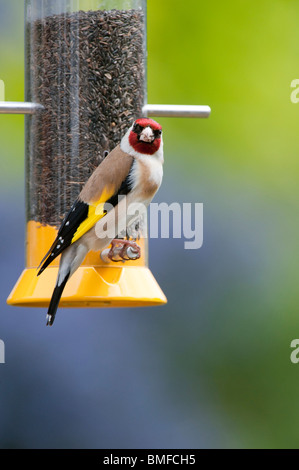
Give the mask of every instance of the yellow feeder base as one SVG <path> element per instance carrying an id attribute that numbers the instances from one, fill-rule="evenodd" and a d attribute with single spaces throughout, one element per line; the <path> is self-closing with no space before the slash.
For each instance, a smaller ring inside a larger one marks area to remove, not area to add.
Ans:
<path id="1" fill-rule="evenodd" d="M 109 266 L 105 267 L 81 266 L 68 281 L 58 307 L 140 307 L 161 305 L 167 303 L 166 298 L 148 267 L 134 267 L 130 266 L 116 267 Z M 11 306 L 28 307 L 48 307 L 56 281 L 59 268 L 54 266 L 46 269 L 41 276 L 37 277 L 37 268 L 29 268 L 24 270 L 6 302 Z"/>
<path id="2" fill-rule="evenodd" d="M 99 252 L 89 252 L 82 264 L 68 281 L 58 307 L 137 307 L 161 305 L 167 303 L 167 300 L 147 265 L 147 249 L 145 239 L 141 239 L 139 243 L 142 255 L 140 259 L 123 263 L 116 263 L 110 262 L 106 265 L 101 261 Z M 43 226 L 30 220 L 27 224 L 26 261 L 26 268 L 21 275 L 7 301 L 10 306 L 31 307 L 48 307 L 56 282 L 58 273 L 60 256 L 39 276 L 37 276 L 39 262 L 52 244 L 57 234 L 57 229 L 50 226 Z"/>

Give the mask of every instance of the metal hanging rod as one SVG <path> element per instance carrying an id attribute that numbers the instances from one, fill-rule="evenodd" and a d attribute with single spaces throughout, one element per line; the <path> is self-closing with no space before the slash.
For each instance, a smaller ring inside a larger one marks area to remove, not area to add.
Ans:
<path id="1" fill-rule="evenodd" d="M 0 101 L 0 114 L 33 114 L 37 111 L 45 109 L 42 105 L 36 103 L 24 102 L 16 102 L 4 101 Z"/>
<path id="2" fill-rule="evenodd" d="M 164 105 L 148 104 L 143 107 L 143 113 L 150 117 L 176 117 L 199 118 L 207 118 L 210 116 L 211 110 L 210 106 L 198 105 Z"/>
<path id="3" fill-rule="evenodd" d="M 168 105 L 148 104 L 143 107 L 142 111 L 145 116 L 152 117 L 176 117 L 199 118 L 209 118 L 212 109 L 208 106 L 200 105 Z M 0 114 L 32 114 L 45 108 L 41 105 L 36 103 L 24 102 L 20 102 L 0 101 Z"/>

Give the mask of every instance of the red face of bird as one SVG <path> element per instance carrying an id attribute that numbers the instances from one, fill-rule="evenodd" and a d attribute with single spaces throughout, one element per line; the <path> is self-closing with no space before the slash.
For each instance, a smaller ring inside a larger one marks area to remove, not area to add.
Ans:
<path id="1" fill-rule="evenodd" d="M 148 118 L 140 118 L 135 121 L 131 129 L 129 136 L 129 143 L 133 149 L 137 152 L 141 154 L 148 155 L 152 155 L 157 152 L 160 148 L 162 141 L 162 128 L 160 124 L 153 120 Z"/>

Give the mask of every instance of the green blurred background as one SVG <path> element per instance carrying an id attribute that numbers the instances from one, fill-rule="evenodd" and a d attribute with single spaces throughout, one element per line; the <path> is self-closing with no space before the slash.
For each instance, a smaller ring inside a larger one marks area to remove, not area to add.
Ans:
<path id="1" fill-rule="evenodd" d="M 154 309 L 64 312 L 54 331 L 44 328 L 45 312 L 8 308 L 5 300 L 23 268 L 24 196 L 24 118 L 20 116 L 0 116 L 1 232 L 1 300 L 0 337 L 6 344 L 6 365 L 0 365 L 0 447 L 62 447 L 239 448 L 297 448 L 299 440 L 297 396 L 299 392 L 299 365 L 290 362 L 291 340 L 299 337 L 299 249 L 298 232 L 299 184 L 299 105 L 291 102 L 291 81 L 299 77 L 298 61 L 299 51 L 299 3 L 293 0 L 197 1 L 149 0 L 148 5 L 148 103 L 205 104 L 212 107 L 210 119 L 159 119 L 164 129 L 165 155 L 165 180 L 156 201 L 200 202 L 204 203 L 204 246 L 196 252 L 184 251 L 182 240 L 150 240 L 150 266 L 169 300 L 168 306 Z M 19 0 L 0 0 L 0 77 L 6 84 L 6 100 L 24 100 L 23 7 Z"/>

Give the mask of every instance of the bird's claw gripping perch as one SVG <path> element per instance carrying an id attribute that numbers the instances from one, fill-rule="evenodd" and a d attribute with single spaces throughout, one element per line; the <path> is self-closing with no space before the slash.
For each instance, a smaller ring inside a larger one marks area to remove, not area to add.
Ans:
<path id="1" fill-rule="evenodd" d="M 127 240 L 116 239 L 111 242 L 111 248 L 105 250 L 101 253 L 101 257 L 104 262 L 108 262 L 111 261 L 115 262 L 136 260 L 140 258 L 141 254 L 141 250 L 137 243 L 133 241 Z"/>

